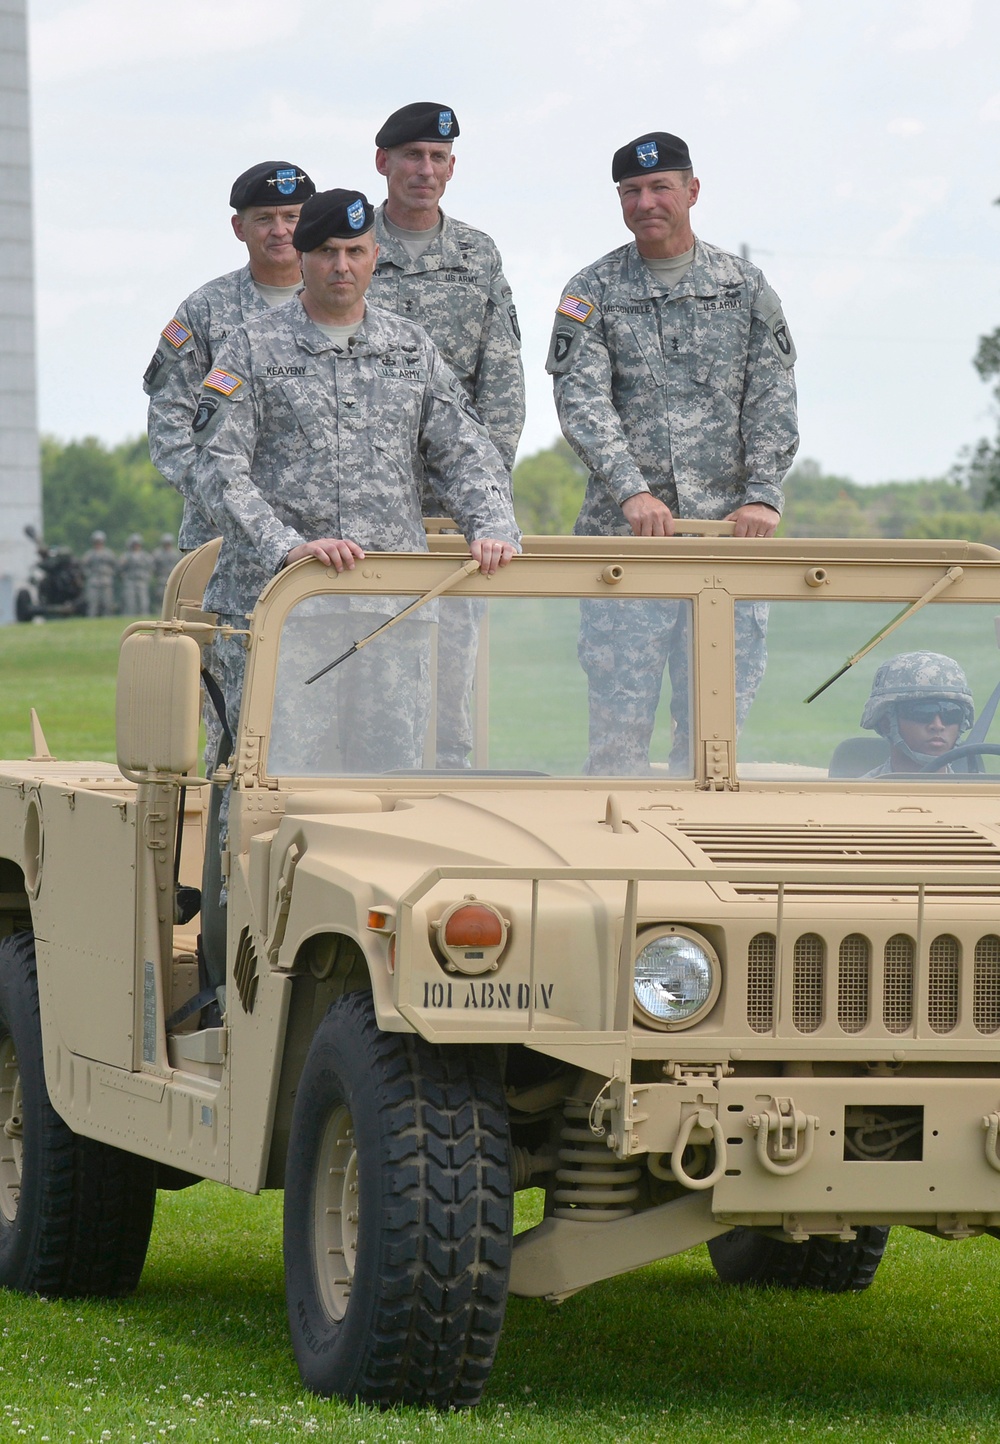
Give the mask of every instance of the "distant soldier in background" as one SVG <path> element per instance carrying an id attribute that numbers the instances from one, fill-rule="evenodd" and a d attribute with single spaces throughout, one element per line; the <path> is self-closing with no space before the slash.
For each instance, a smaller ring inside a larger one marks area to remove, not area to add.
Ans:
<path id="1" fill-rule="evenodd" d="M 115 612 L 114 595 L 114 584 L 118 568 L 117 560 L 106 544 L 106 534 L 101 530 L 95 530 L 91 535 L 91 547 L 84 555 L 81 562 L 85 580 L 86 611 L 89 617 L 111 615 Z"/>
<path id="2" fill-rule="evenodd" d="M 185 498 L 179 541 L 181 551 L 189 551 L 220 534 L 198 506 L 193 494 L 194 450 L 191 432 L 202 380 L 211 371 L 214 355 L 234 328 L 292 297 L 302 284 L 292 236 L 304 200 L 316 193 L 312 180 L 297 166 L 281 161 L 259 163 L 238 176 L 231 189 L 232 229 L 250 253 L 246 266 L 210 281 L 188 296 L 164 328 L 143 379 L 149 400 L 148 431 L 151 460 L 161 473 Z"/>
<path id="3" fill-rule="evenodd" d="M 144 616 L 150 613 L 150 582 L 154 567 L 153 556 L 143 548 L 142 536 L 134 532 L 128 539 L 127 548 L 118 565 L 122 588 L 122 614 L 128 616 Z"/>
<path id="4" fill-rule="evenodd" d="M 496 245 L 488 235 L 444 214 L 438 205 L 456 164 L 451 145 L 460 132 L 455 111 L 438 103 L 422 102 L 406 105 L 389 116 L 376 135 L 376 170 L 387 179 L 388 199 L 376 212 L 377 264 L 368 295 L 372 302 L 422 325 L 457 376 L 509 472 L 512 468 L 525 416 L 524 382 L 516 311 Z M 437 698 L 437 764 L 445 768 L 468 768 L 472 741 L 470 699 L 482 602 L 449 598 L 441 604 Z M 428 470 L 422 495 L 424 516 L 447 514 L 447 508 L 435 493 L 436 476 Z"/>
<path id="5" fill-rule="evenodd" d="M 153 552 L 153 576 L 157 592 L 158 604 L 161 607 L 167 581 L 174 567 L 180 559 L 181 555 L 175 544 L 173 534 L 165 531 L 161 536 L 159 544 Z"/>

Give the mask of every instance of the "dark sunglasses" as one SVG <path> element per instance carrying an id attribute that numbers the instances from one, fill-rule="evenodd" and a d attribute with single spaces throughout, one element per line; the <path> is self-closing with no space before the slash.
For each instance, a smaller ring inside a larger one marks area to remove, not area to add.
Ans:
<path id="1" fill-rule="evenodd" d="M 964 709 L 959 705 L 931 699 L 920 701 L 897 703 L 897 715 L 899 719 L 909 722 L 929 724 L 938 716 L 945 726 L 961 725 L 964 718 Z"/>

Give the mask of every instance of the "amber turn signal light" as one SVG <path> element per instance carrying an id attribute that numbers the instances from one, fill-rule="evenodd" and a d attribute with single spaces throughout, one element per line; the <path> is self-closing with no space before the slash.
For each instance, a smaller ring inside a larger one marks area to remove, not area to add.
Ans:
<path id="1" fill-rule="evenodd" d="M 509 923 L 493 905 L 469 897 L 462 901 L 451 905 L 437 922 L 432 925 L 438 952 L 448 970 L 474 975 L 497 969 L 507 943 Z"/>

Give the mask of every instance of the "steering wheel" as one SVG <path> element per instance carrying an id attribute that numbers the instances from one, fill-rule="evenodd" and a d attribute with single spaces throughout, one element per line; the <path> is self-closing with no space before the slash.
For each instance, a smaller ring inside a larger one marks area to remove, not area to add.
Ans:
<path id="1" fill-rule="evenodd" d="M 920 770 L 924 773 L 931 773 L 939 771 L 954 761 L 966 757 L 988 755 L 1000 755 L 1000 744 L 990 743 L 968 743 L 960 745 L 932 760 Z"/>

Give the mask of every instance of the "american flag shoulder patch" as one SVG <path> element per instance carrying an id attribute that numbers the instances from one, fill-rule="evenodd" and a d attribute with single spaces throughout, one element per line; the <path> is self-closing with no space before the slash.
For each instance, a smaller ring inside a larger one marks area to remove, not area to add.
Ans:
<path id="1" fill-rule="evenodd" d="M 593 304 L 573 295 L 568 294 L 563 299 L 557 309 L 558 314 L 564 315 L 581 323 L 586 322 L 594 309 Z"/>
<path id="2" fill-rule="evenodd" d="M 192 333 L 174 317 L 163 329 L 161 335 L 176 348 L 182 347 L 191 337 Z"/>
<path id="3" fill-rule="evenodd" d="M 203 381 L 202 386 L 215 390 L 228 397 L 243 384 L 242 378 L 233 375 L 220 368 L 213 368 Z"/>

